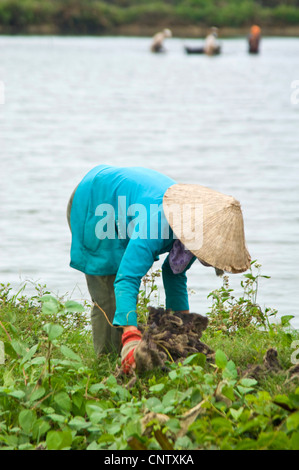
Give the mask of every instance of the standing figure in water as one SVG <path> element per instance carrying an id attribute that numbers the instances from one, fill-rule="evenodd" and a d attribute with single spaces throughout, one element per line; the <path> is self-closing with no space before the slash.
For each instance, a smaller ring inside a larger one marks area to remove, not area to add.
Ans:
<path id="1" fill-rule="evenodd" d="M 248 37 L 249 53 L 257 53 L 259 52 L 259 48 L 261 37 L 261 29 L 259 26 L 255 25 L 253 25 L 250 30 L 250 33 Z"/>
<path id="2" fill-rule="evenodd" d="M 207 36 L 205 40 L 204 49 L 204 53 L 208 55 L 212 55 L 219 54 L 220 52 L 220 45 L 218 39 L 218 28 L 216 27 L 212 27 L 209 34 Z"/>
<path id="3" fill-rule="evenodd" d="M 165 38 L 169 38 L 172 37 L 172 33 L 170 29 L 165 29 L 161 32 L 159 32 L 154 35 L 151 46 L 151 52 L 157 53 L 166 51 L 163 44 L 165 39 Z"/>

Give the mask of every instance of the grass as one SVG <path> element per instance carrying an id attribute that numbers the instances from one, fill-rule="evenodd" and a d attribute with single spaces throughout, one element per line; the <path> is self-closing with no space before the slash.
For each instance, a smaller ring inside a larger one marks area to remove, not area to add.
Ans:
<path id="1" fill-rule="evenodd" d="M 13 296 L 9 286 L 2 286 L 0 294 L 0 338 L 5 348 L 5 363 L 0 366 L 0 449 L 14 450 L 51 449 L 151 450 L 238 449 L 272 449 L 299 450 L 299 375 L 290 376 L 290 370 L 297 362 L 299 333 L 290 327 L 291 316 L 286 316 L 277 321 L 275 311 L 262 312 L 257 303 L 257 288 L 261 277 L 260 268 L 255 262 L 250 273 L 242 279 L 243 296 L 237 299 L 229 286 L 229 279 L 225 278 L 221 289 L 211 293 L 212 304 L 209 314 L 209 326 L 201 339 L 215 351 L 215 363 L 208 363 L 202 354 L 193 354 L 179 364 L 168 363 L 168 371 L 155 370 L 132 378 L 118 375 L 120 360 L 116 355 L 103 355 L 99 360 L 95 357 L 87 313 L 89 307 L 69 300 L 55 298 L 38 286 L 36 295 L 28 299 L 22 291 Z M 145 322 L 148 303 L 155 289 L 155 275 L 147 277 L 141 289 L 138 306 L 140 318 Z M 269 348 L 276 349 L 280 368 L 263 368 L 263 359 Z M 262 367 L 258 377 L 246 374 L 248 367 Z"/>

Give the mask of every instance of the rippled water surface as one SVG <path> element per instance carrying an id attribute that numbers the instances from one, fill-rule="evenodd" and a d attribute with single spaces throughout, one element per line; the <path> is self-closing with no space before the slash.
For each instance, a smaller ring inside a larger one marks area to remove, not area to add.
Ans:
<path id="1" fill-rule="evenodd" d="M 261 55 L 251 57 L 247 53 L 245 39 L 223 40 L 223 54 L 218 57 L 188 56 L 184 54 L 183 44 L 199 44 L 194 40 L 171 39 L 167 42 L 168 54 L 156 56 L 149 53 L 150 38 L 105 38 L 9 37 L 1 36 L 0 41 L 0 80 L 5 86 L 5 103 L 0 105 L 0 153 L 1 171 L 0 194 L 0 283 L 11 283 L 15 291 L 27 280 L 30 293 L 36 283 L 45 284 L 56 294 L 89 299 L 83 275 L 69 268 L 70 233 L 64 216 L 70 193 L 87 171 L 99 163 L 146 166 L 168 174 L 179 182 L 199 183 L 235 196 L 242 203 L 248 247 L 253 259 L 259 259 L 263 273 L 272 277 L 259 285 L 258 301 L 263 306 L 277 308 L 280 315 L 293 314 L 295 327 L 299 326 L 298 292 L 299 288 L 299 210 L 299 94 L 292 85 L 299 77 L 299 39 L 263 38 Z M 189 287 L 196 292 L 190 296 L 191 310 L 205 314 L 212 302 L 206 295 L 222 284 L 212 271 L 196 263 L 189 272 Z M 231 285 L 239 295 L 241 275 L 230 277 Z"/>

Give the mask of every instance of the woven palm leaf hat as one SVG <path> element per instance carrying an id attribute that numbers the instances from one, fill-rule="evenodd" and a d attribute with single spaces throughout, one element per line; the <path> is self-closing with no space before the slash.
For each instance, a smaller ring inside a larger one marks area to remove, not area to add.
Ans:
<path id="1" fill-rule="evenodd" d="M 246 271 L 250 266 L 251 258 L 246 246 L 243 217 L 240 203 L 234 198 L 203 186 L 194 184 L 175 184 L 166 191 L 163 200 L 163 209 L 167 220 L 175 235 L 184 245 L 190 251 L 202 262 L 217 269 L 233 273 L 240 273 Z"/>

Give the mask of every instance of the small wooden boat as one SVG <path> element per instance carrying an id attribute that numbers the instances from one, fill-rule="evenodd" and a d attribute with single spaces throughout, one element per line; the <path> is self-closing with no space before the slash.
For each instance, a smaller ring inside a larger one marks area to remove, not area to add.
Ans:
<path id="1" fill-rule="evenodd" d="M 202 47 L 193 47 L 185 46 L 185 52 L 188 54 L 204 54 L 204 48 Z"/>
<path id="2" fill-rule="evenodd" d="M 188 54 L 205 54 L 204 48 L 202 47 L 193 47 L 185 46 L 185 52 Z M 219 55 L 221 53 L 221 49 L 220 47 L 216 49 L 212 55 Z"/>

